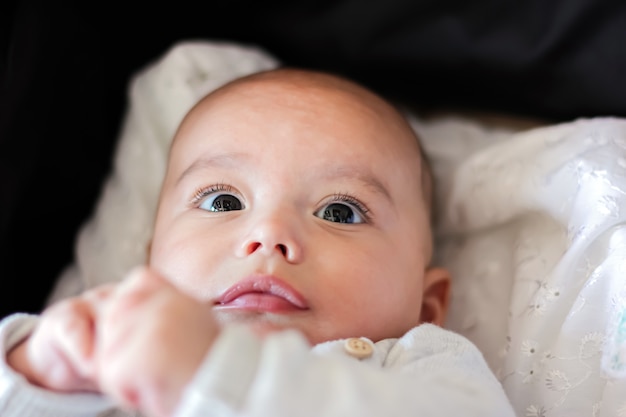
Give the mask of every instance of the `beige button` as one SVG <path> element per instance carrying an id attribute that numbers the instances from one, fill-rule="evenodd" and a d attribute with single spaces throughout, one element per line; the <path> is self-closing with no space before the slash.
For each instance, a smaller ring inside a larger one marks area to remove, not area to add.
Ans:
<path id="1" fill-rule="evenodd" d="M 372 355 L 373 351 L 373 347 L 369 341 L 359 338 L 350 338 L 345 340 L 344 348 L 348 354 L 359 359 L 367 358 Z"/>

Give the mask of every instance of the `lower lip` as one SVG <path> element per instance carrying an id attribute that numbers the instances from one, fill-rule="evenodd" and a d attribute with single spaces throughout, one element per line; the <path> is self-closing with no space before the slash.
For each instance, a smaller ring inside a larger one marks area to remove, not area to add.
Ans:
<path id="1" fill-rule="evenodd" d="M 238 297 L 226 304 L 220 304 L 216 305 L 216 308 L 221 309 L 233 309 L 250 311 L 276 313 L 289 313 L 298 311 L 302 311 L 302 309 L 283 298 L 274 295 L 262 293 L 247 293 Z"/>

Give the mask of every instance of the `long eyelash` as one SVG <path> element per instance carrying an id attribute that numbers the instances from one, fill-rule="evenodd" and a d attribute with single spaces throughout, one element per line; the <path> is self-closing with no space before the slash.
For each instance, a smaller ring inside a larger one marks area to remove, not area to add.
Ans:
<path id="1" fill-rule="evenodd" d="M 348 203 L 356 207 L 365 218 L 369 222 L 372 218 L 372 216 L 368 207 L 355 197 L 347 193 L 334 193 L 330 202 L 330 203 L 335 202 L 341 202 Z"/>
<path id="2" fill-rule="evenodd" d="M 200 188 L 195 192 L 190 202 L 191 205 L 196 205 L 203 199 L 207 196 L 216 192 L 221 192 L 223 191 L 231 193 L 233 191 L 233 187 L 227 184 L 222 183 L 219 183 Z"/>

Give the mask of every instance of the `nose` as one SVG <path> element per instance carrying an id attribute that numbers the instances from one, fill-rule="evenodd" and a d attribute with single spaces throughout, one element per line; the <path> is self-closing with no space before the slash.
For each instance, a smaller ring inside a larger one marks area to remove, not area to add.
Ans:
<path id="1" fill-rule="evenodd" d="M 242 241 L 238 255 L 242 257 L 254 255 L 269 256 L 280 256 L 290 263 L 298 263 L 302 260 L 304 252 L 298 230 L 297 223 L 293 218 L 289 218 L 278 210 L 277 212 L 256 220 L 251 226 L 249 231 Z"/>

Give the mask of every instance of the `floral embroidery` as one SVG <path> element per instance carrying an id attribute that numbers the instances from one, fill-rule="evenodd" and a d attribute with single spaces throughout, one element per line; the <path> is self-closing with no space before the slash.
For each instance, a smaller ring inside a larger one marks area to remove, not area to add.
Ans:
<path id="1" fill-rule="evenodd" d="M 558 287 L 549 286 L 546 282 L 537 281 L 538 287 L 535 296 L 532 302 L 529 306 L 529 311 L 532 316 L 541 316 L 545 314 L 547 309 L 548 304 L 556 300 L 560 297 L 561 293 L 561 289 Z"/>
<path id="2" fill-rule="evenodd" d="M 580 359 L 587 359 L 592 357 L 600 353 L 604 344 L 604 336 L 599 333 L 589 333 L 584 336 L 581 340 L 580 351 L 579 355 Z"/>
<path id="3" fill-rule="evenodd" d="M 531 356 L 535 354 L 537 350 L 538 345 L 536 341 L 528 340 L 524 340 L 522 343 L 521 350 L 522 354 L 526 356 Z"/>
<path id="4" fill-rule="evenodd" d="M 529 405 L 531 406 L 527 407 L 525 416 L 528 417 L 546 417 L 546 411 L 544 407 L 543 406 Z"/>
<path id="5" fill-rule="evenodd" d="M 617 198 L 613 196 L 609 195 L 605 195 L 599 199 L 598 204 L 598 209 L 597 207 L 598 212 L 607 216 L 615 217 L 615 218 L 619 217 L 620 210 L 619 209 L 619 204 Z"/>
<path id="6" fill-rule="evenodd" d="M 545 380 L 546 385 L 550 390 L 555 391 L 564 391 L 570 389 L 571 385 L 568 378 L 562 371 L 558 370 L 550 370 Z"/>
<path id="7" fill-rule="evenodd" d="M 557 299 L 561 294 L 560 288 L 556 287 L 547 287 L 546 285 L 545 292 L 545 297 L 547 301 L 553 301 Z"/>
<path id="8" fill-rule="evenodd" d="M 541 361 L 544 362 L 548 360 L 554 359 L 555 357 L 550 350 L 548 350 L 543 353 L 543 357 Z"/>
<path id="9" fill-rule="evenodd" d="M 519 374 L 523 375 L 522 382 L 522 383 L 527 384 L 533 383 L 537 378 L 539 374 L 539 372 L 541 368 L 541 364 L 539 363 L 533 363 L 530 368 L 524 371 L 520 371 Z"/>
<path id="10" fill-rule="evenodd" d="M 536 300 L 535 302 L 529 305 L 529 309 L 531 316 L 537 317 L 538 316 L 542 316 L 544 315 L 546 311 L 546 307 L 545 303 L 542 302 L 542 300 Z"/>

